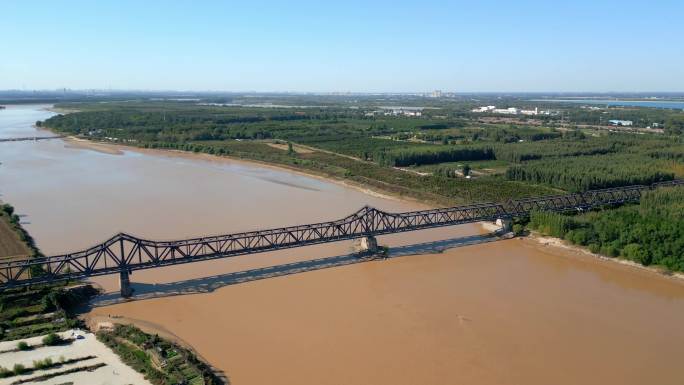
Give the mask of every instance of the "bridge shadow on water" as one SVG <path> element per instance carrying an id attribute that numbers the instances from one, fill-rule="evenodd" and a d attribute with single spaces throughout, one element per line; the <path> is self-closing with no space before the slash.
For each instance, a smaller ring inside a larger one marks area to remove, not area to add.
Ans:
<path id="1" fill-rule="evenodd" d="M 357 254 L 342 255 L 302 261 L 211 276 L 169 283 L 152 284 L 131 282 L 135 294 L 129 299 L 122 298 L 118 291 L 103 294 L 91 300 L 90 307 L 100 307 L 133 300 L 140 300 L 172 296 L 205 293 L 209 293 L 225 286 L 317 270 L 348 265 L 382 259 L 376 256 L 364 257 Z M 433 254 L 441 253 L 445 250 L 465 246 L 490 242 L 502 239 L 494 234 L 488 234 L 463 237 L 391 248 L 388 254 L 385 258 L 390 259 L 414 255 Z"/>

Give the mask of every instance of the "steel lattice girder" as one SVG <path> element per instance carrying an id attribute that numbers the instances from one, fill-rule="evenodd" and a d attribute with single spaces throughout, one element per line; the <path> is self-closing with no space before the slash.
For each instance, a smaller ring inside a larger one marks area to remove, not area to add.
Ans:
<path id="1" fill-rule="evenodd" d="M 0 288 L 42 282 L 78 278 L 192 262 L 344 240 L 474 222 L 529 215 L 532 210 L 561 212 L 638 201 L 645 191 L 661 187 L 684 186 L 684 180 L 675 180 L 646 186 L 631 186 L 588 191 L 581 193 L 547 196 L 514 200 L 503 203 L 485 203 L 401 213 L 389 213 L 367 206 L 344 218 L 334 221 L 247 232 L 174 241 L 151 241 L 120 233 L 100 244 L 78 252 L 55 256 L 0 263 Z"/>

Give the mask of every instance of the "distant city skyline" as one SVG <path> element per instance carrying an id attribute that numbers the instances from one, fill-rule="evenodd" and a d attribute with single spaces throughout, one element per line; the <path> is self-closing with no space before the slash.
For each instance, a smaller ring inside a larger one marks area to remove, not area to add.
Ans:
<path id="1" fill-rule="evenodd" d="M 684 92 L 684 52 L 681 48 L 683 2 L 669 0 L 654 2 L 605 0 L 565 2 L 532 1 L 446 2 L 429 0 L 418 2 L 373 2 L 347 1 L 338 3 L 265 1 L 258 4 L 205 1 L 200 4 L 126 1 L 6 2 L 0 15 L 0 34 L 4 36 L 0 66 L 0 89 L 36 90 L 74 89 L 180 91 L 359 93 L 502 92 Z"/>

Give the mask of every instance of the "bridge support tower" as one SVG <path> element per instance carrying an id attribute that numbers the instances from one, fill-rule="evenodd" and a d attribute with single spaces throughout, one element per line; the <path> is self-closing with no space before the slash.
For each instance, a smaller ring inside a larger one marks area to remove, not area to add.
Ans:
<path id="1" fill-rule="evenodd" d="M 512 231 L 512 219 L 508 218 L 500 218 L 495 221 L 495 223 L 500 229 L 499 231 L 503 233 L 507 233 L 511 231 Z"/>
<path id="2" fill-rule="evenodd" d="M 373 236 L 367 236 L 361 239 L 361 250 L 366 253 L 373 254 L 377 253 L 379 251 L 377 239 Z"/>
<path id="3" fill-rule="evenodd" d="M 121 270 L 120 273 L 119 285 L 120 287 L 120 295 L 125 298 L 128 298 L 132 296 L 133 290 L 130 283 L 130 277 L 129 279 L 130 274 L 131 274 L 129 270 Z"/>

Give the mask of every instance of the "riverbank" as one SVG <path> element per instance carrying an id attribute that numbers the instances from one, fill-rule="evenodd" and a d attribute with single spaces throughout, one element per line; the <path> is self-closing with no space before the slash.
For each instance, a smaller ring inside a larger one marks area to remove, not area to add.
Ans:
<path id="1" fill-rule="evenodd" d="M 85 313 L 78 317 L 80 318 L 91 331 L 96 332 L 104 328 L 106 329 L 118 324 L 123 325 L 134 325 L 142 331 L 149 334 L 156 334 L 163 338 L 187 349 L 192 349 L 192 346 L 172 332 L 160 325 L 153 322 L 114 315 L 109 314 L 105 315 L 97 315 L 90 313 Z"/>
<path id="2" fill-rule="evenodd" d="M 570 252 L 576 255 L 588 256 L 607 263 L 615 263 L 621 265 L 655 274 L 661 277 L 670 278 L 679 281 L 684 282 L 684 273 L 671 271 L 661 267 L 645 266 L 636 262 L 616 257 L 610 257 L 596 253 L 593 253 L 585 247 L 571 244 L 564 240 L 559 238 L 544 235 L 533 230 L 530 234 L 521 238 L 546 247 L 558 248 L 557 249 Z"/>
<path id="3" fill-rule="evenodd" d="M 13 209 L 8 213 L 7 211 L 10 206 L 6 206 L 0 200 L 0 260 L 5 261 L 19 259 L 27 259 L 32 253 L 32 252 L 28 244 L 21 239 L 21 233 L 17 231 L 16 226 L 20 226 L 18 222 L 14 221 L 12 217 Z"/>
<path id="4" fill-rule="evenodd" d="M 420 204 L 430 208 L 441 207 L 438 201 L 425 201 L 418 198 L 401 194 L 387 190 L 382 190 L 374 186 L 353 181 L 325 173 L 284 164 L 267 162 L 254 159 L 248 159 L 226 155 L 216 155 L 169 149 L 153 149 L 130 145 L 92 140 L 70 136 L 63 140 L 74 148 L 91 150 L 114 155 L 121 155 L 126 151 L 190 159 L 196 159 L 208 161 L 223 161 L 256 165 L 266 168 L 285 171 L 337 184 L 343 187 L 350 188 L 365 194 L 379 198 Z"/>
<path id="5" fill-rule="evenodd" d="M 81 111 L 77 109 L 73 109 L 59 108 L 53 105 L 45 108 L 43 108 L 47 111 L 52 112 L 58 114 L 63 114 L 76 113 Z"/>
<path id="6" fill-rule="evenodd" d="M 588 248 L 572 244 L 565 240 L 555 237 L 542 234 L 536 231 L 528 231 L 528 235 L 520 235 L 515 238 L 540 246 L 554 248 L 568 256 L 586 256 L 594 258 L 604 263 L 613 263 L 649 272 L 659 276 L 673 279 L 684 282 L 684 273 L 671 271 L 659 266 L 647 266 L 631 261 L 617 257 L 610 257 L 597 253 L 591 252 Z M 480 224 L 485 231 L 496 231 L 500 229 L 495 223 L 484 222 Z"/>

